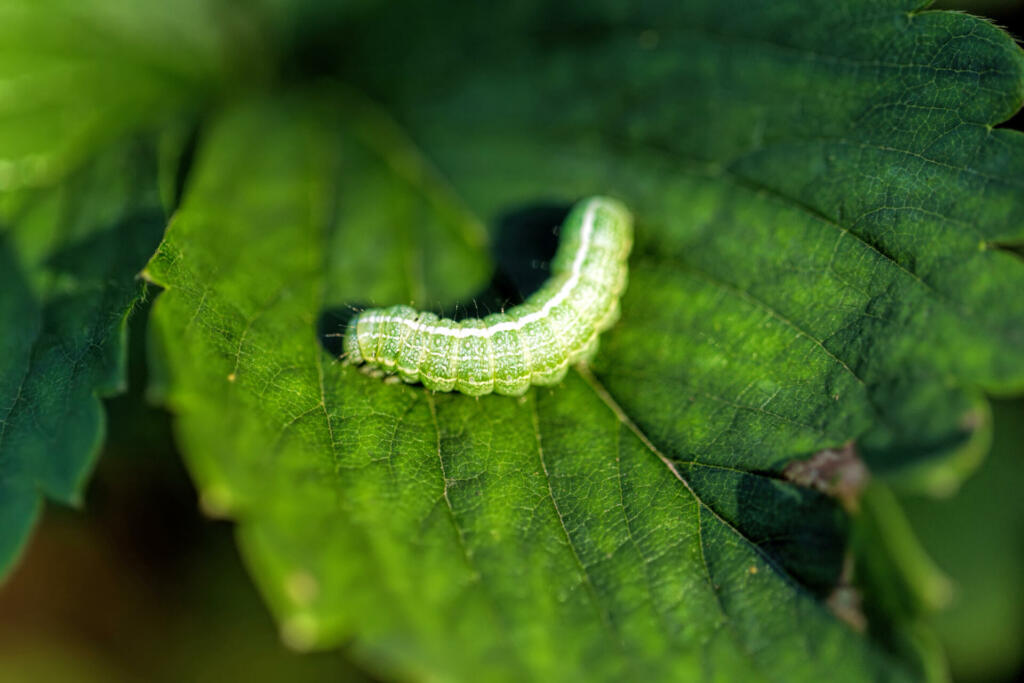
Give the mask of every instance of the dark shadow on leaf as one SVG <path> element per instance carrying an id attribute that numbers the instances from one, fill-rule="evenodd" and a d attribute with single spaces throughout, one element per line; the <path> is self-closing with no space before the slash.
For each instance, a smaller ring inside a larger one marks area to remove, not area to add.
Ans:
<path id="1" fill-rule="evenodd" d="M 703 502 L 720 518 L 733 527 L 760 550 L 771 562 L 820 599 L 826 598 L 836 586 L 842 573 L 847 531 L 845 518 L 836 502 L 819 492 L 778 479 L 740 471 L 693 464 L 681 465 L 681 470 Z"/>
<path id="2" fill-rule="evenodd" d="M 175 173 L 171 211 L 175 210 L 180 207 L 188 180 L 194 164 L 201 134 L 201 126 L 197 121 L 189 129 Z"/>
<path id="3" fill-rule="evenodd" d="M 79 282 L 94 283 L 99 287 L 106 284 L 106 278 L 115 277 L 121 279 L 133 277 L 142 269 L 159 244 L 167 221 L 164 211 L 156 206 L 139 208 L 118 219 L 108 227 L 85 239 L 65 246 L 50 257 L 47 262 L 52 269 L 64 273 L 73 273 Z M 113 265 L 110 258 L 111 253 L 124 255 Z"/>
<path id="4" fill-rule="evenodd" d="M 570 207 L 564 204 L 539 204 L 507 213 L 501 217 L 494 245 L 494 257 L 498 267 L 491 285 L 500 295 L 518 304 L 539 288 L 549 275 L 551 261 L 557 248 L 558 238 L 558 228 L 566 218 Z"/>
<path id="5" fill-rule="evenodd" d="M 317 335 L 326 351 L 336 357 L 341 355 L 343 351 L 343 337 L 349 321 L 359 312 L 369 307 L 365 305 L 348 304 L 350 305 L 330 308 L 322 312 L 317 321 Z"/>
<path id="6" fill-rule="evenodd" d="M 987 244 L 988 248 L 994 249 L 1012 254 L 1024 260 L 1024 242 L 988 242 Z"/>
<path id="7" fill-rule="evenodd" d="M 3 296 L 0 296 L 0 320 L 19 321 L 24 328 L 31 324 L 31 318 L 37 315 L 38 301 L 23 271 L 18 257 L 5 231 L 0 230 L 0 281 L 4 286 Z M 10 363 L 15 359 L 9 358 L 9 347 L 5 347 L 6 354 L 5 362 Z M 13 334 L 15 330 L 7 330 L 6 334 Z"/>
<path id="8" fill-rule="evenodd" d="M 774 559 L 791 575 L 820 599 L 826 598 L 838 584 L 842 572 L 846 543 L 845 519 L 835 501 L 816 491 L 811 491 L 775 480 L 754 476 L 743 477 L 736 494 L 738 501 L 759 501 L 760 504 L 742 504 L 737 524 L 756 541 L 766 553 Z"/>

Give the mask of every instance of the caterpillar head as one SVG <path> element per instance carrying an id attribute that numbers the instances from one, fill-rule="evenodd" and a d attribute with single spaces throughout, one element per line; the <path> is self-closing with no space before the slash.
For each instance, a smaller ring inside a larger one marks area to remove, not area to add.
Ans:
<path id="1" fill-rule="evenodd" d="M 354 364 L 360 364 L 364 361 L 359 348 L 357 330 L 360 316 L 356 314 L 349 322 L 345 333 L 343 353 L 347 363 Z"/>

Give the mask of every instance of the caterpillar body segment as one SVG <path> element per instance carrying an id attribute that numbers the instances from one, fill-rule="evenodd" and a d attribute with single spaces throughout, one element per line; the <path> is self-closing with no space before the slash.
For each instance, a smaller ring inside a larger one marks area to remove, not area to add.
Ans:
<path id="1" fill-rule="evenodd" d="M 519 306 L 489 316 L 456 321 L 401 305 L 364 311 L 349 321 L 343 347 L 349 363 L 365 363 L 397 375 L 407 383 L 419 382 L 432 391 L 457 391 L 474 397 L 492 392 L 519 397 L 532 385 L 554 385 L 563 379 L 570 365 L 591 360 L 598 347 L 598 337 L 619 319 L 619 300 L 628 283 L 628 259 L 633 243 L 632 215 L 619 200 L 595 196 L 576 203 L 562 227 L 560 244 L 552 263 L 552 274 L 542 287 Z"/>

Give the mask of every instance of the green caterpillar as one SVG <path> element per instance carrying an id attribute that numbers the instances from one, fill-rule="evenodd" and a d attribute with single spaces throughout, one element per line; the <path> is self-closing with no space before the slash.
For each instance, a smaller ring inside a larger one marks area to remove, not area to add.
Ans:
<path id="1" fill-rule="evenodd" d="M 532 385 L 552 385 L 562 380 L 571 364 L 590 360 L 598 348 L 598 335 L 619 320 L 619 299 L 628 284 L 628 257 L 633 243 L 632 215 L 620 201 L 596 196 L 576 203 L 561 229 L 560 245 L 552 263 L 552 274 L 545 284 L 521 305 L 481 319 L 450 320 L 403 305 L 364 311 L 350 320 L 343 343 L 348 363 L 366 363 L 397 375 L 407 383 L 421 382 L 429 390 L 447 392 L 453 389 L 473 397 L 494 392 L 519 397 Z"/>

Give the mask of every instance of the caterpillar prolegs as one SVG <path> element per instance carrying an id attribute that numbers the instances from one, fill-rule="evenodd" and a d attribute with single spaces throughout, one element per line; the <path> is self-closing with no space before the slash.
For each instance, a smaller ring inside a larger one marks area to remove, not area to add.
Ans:
<path id="1" fill-rule="evenodd" d="M 560 231 L 560 244 L 551 265 L 551 277 L 521 305 L 479 319 L 450 320 L 403 305 L 364 311 L 350 320 L 343 343 L 348 363 L 366 363 L 396 374 L 408 383 L 420 382 L 431 391 L 456 391 L 475 396 L 493 392 L 514 396 L 523 395 L 531 385 L 552 385 L 562 380 L 571 364 L 591 359 L 598 348 L 598 336 L 619 319 L 619 299 L 628 284 L 628 257 L 633 243 L 632 215 L 622 203 L 602 196 L 581 200 L 571 210 Z"/>

